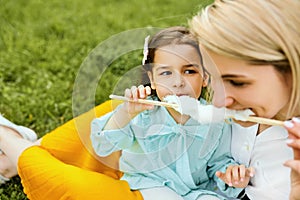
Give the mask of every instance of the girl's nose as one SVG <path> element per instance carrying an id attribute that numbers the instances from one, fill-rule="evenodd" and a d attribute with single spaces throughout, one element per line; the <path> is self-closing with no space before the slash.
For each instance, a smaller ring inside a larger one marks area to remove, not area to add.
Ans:
<path id="1" fill-rule="evenodd" d="M 185 85 L 184 77 L 182 77 L 179 73 L 175 73 L 174 77 L 173 82 L 174 87 L 181 87 Z"/>

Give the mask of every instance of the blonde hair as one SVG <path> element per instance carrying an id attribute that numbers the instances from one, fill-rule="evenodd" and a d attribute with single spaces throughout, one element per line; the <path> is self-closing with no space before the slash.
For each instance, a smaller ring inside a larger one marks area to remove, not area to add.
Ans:
<path id="1" fill-rule="evenodd" d="M 237 59 L 248 61 L 255 64 L 271 64 L 281 73 L 291 73 L 293 82 L 287 117 L 290 117 L 295 114 L 299 115 L 300 103 L 300 0 L 215 0 L 215 2 L 202 10 L 199 14 L 193 17 L 189 22 L 192 33 L 196 35 L 200 43 L 208 49 L 218 54 Z"/>

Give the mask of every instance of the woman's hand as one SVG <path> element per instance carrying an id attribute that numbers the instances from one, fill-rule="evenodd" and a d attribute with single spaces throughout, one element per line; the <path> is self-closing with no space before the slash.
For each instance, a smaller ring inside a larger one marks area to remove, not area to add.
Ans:
<path id="1" fill-rule="evenodd" d="M 250 180 L 250 178 L 254 176 L 255 171 L 253 167 L 246 168 L 244 165 L 230 165 L 226 170 L 225 174 L 219 171 L 216 172 L 216 176 L 222 180 L 227 184 L 232 187 L 241 188 L 245 188 L 248 184 Z"/>
<path id="2" fill-rule="evenodd" d="M 300 119 L 298 118 L 294 118 L 290 121 L 287 121 L 284 123 L 285 127 L 288 131 L 289 135 L 289 139 L 287 141 L 287 145 L 293 149 L 294 154 L 294 158 L 293 160 L 289 160 L 284 163 L 284 165 L 291 168 L 292 169 L 291 174 L 291 185 L 290 200 L 295 200 L 300 199 L 300 195 L 299 197 L 300 191 Z"/>

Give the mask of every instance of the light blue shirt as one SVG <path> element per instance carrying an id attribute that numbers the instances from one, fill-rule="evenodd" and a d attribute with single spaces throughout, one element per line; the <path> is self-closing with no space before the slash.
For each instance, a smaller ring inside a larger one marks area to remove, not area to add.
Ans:
<path id="1" fill-rule="evenodd" d="M 103 130 L 105 125 L 115 111 L 104 116 L 93 120 L 91 128 L 92 132 L 91 137 L 93 147 L 96 153 L 101 156 L 106 156 L 115 151 L 123 150 L 120 159 L 120 170 L 125 173 L 121 179 L 127 181 L 132 189 L 135 190 L 156 187 L 166 186 L 174 190 L 184 198 L 189 200 L 196 199 L 200 196 L 206 194 L 210 194 L 218 196 L 214 191 L 216 190 L 215 185 L 226 195 L 232 197 L 236 197 L 243 189 L 230 187 L 214 175 L 216 171 L 220 171 L 225 172 L 228 165 L 237 164 L 231 157 L 230 151 L 231 133 L 231 126 L 225 123 L 205 124 L 201 124 L 191 118 L 183 125 L 177 124 L 172 117 L 164 107 L 155 107 L 154 110 L 145 111 L 136 116 L 130 123 L 121 129 L 111 130 Z"/>

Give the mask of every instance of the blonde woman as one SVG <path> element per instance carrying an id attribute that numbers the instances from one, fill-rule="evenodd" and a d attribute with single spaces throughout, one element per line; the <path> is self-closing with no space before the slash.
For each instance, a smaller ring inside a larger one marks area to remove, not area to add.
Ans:
<path id="1" fill-rule="evenodd" d="M 294 117 L 300 115 L 300 14 L 300 0 L 253 0 L 249 1 L 243 0 L 216 0 L 213 4 L 207 7 L 190 21 L 191 30 L 198 37 L 202 50 L 206 52 L 204 56 L 205 66 L 212 75 L 212 86 L 215 92 L 213 103 L 217 106 L 225 106 L 231 109 L 251 109 L 257 116 L 280 120 L 293 120 L 285 123 L 285 127 L 279 126 L 269 126 L 245 122 L 233 125 L 232 153 L 236 160 L 255 168 L 257 174 L 251 180 L 245 191 L 247 198 L 258 200 L 263 199 L 274 199 L 279 200 L 289 199 L 290 189 L 290 169 L 283 165 L 286 161 L 293 158 L 293 153 L 286 143 L 289 127 L 297 121 Z M 290 198 L 295 200 L 300 194 L 295 195 L 294 187 L 297 173 L 293 171 L 293 189 Z M 257 130 L 255 134 L 240 134 L 243 128 L 246 132 L 251 129 Z M 295 126 L 293 134 L 300 135 L 299 126 Z M 285 165 L 292 167 L 292 171 L 297 169 L 287 162 Z M 236 129 L 240 129 L 239 134 L 234 134 Z"/>

